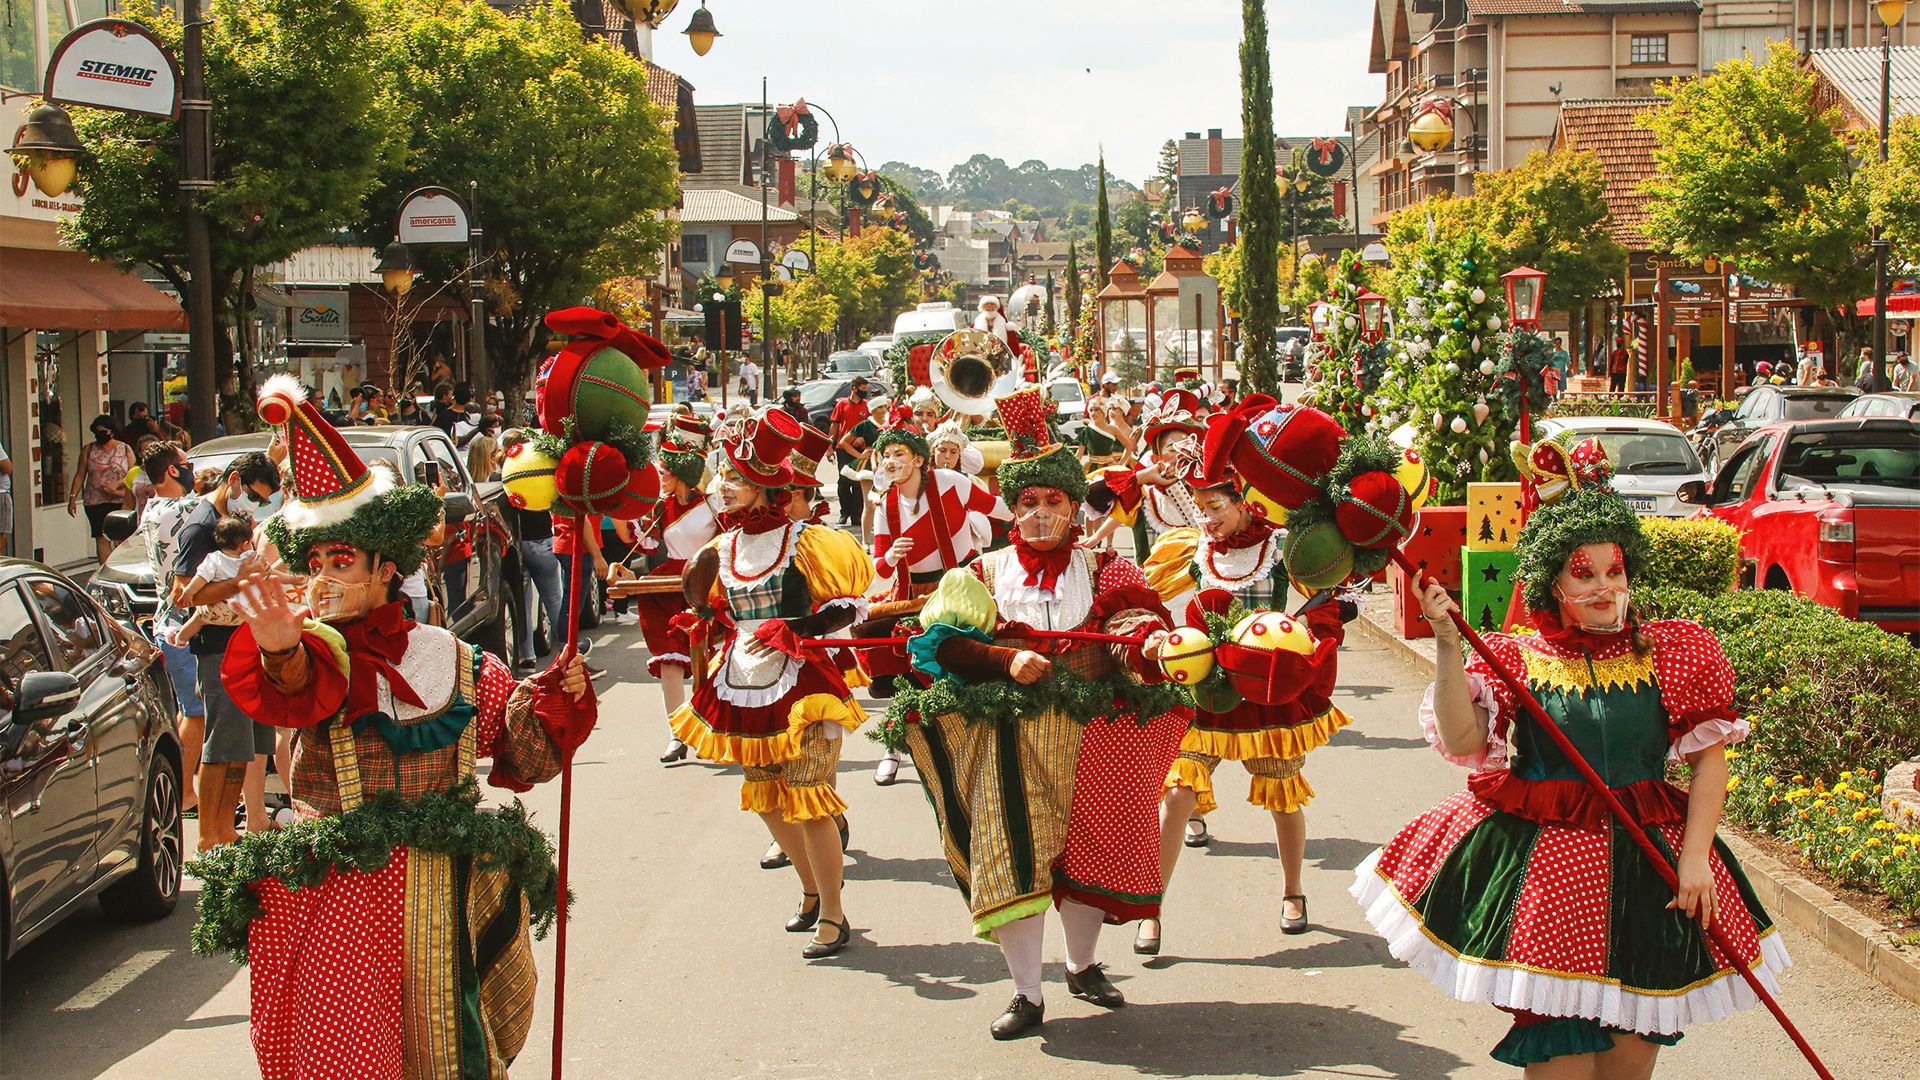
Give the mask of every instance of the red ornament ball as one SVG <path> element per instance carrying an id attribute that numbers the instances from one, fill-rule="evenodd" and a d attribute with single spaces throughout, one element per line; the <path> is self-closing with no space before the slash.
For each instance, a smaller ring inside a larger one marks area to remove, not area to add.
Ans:
<path id="1" fill-rule="evenodd" d="M 1382 471 L 1371 471 L 1356 476 L 1342 494 L 1335 508 L 1335 519 L 1341 534 L 1350 542 L 1362 548 L 1379 549 L 1398 545 L 1410 535 L 1415 515 L 1412 498 L 1394 474 Z"/>

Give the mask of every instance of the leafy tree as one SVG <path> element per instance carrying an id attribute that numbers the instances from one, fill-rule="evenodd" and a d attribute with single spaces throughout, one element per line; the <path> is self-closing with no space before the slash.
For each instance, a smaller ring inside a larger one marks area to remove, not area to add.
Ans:
<path id="1" fill-rule="evenodd" d="M 768 340 L 787 339 L 799 355 L 817 355 L 825 338 L 837 325 L 840 315 L 840 301 L 815 274 L 804 274 L 795 281 L 783 283 L 783 288 L 771 298 L 762 297 L 762 283 L 757 281 L 746 292 L 742 308 L 750 322 L 758 323 L 763 301 L 767 300 L 768 324 L 757 329 Z"/>
<path id="2" fill-rule="evenodd" d="M 214 188 L 204 202 L 212 239 L 214 308 L 221 332 L 215 339 L 216 377 L 227 416 L 250 414 L 255 364 L 235 361 L 232 327 L 250 317 L 255 268 L 283 259 L 358 220 L 362 200 L 399 153 L 394 121 L 406 122 L 377 82 L 364 76 L 376 56 L 363 0 L 214 0 L 204 36 L 207 94 L 215 102 L 211 127 Z M 152 265 L 182 296 L 187 292 L 184 222 L 179 203 L 180 125 L 170 120 L 75 108 L 76 130 L 91 152 L 79 166 L 84 205 L 64 229 L 68 243 L 98 259 Z M 151 28 L 172 51 L 181 48 L 182 29 L 173 11 L 150 0 L 127 0 L 119 14 Z"/>
<path id="3" fill-rule="evenodd" d="M 1157 252 L 1165 246 L 1151 220 L 1151 207 L 1144 193 L 1133 193 L 1122 201 L 1114 220 L 1114 231 L 1117 242 L 1125 248 L 1139 247 L 1151 252 Z"/>
<path id="4" fill-rule="evenodd" d="M 815 274 L 821 287 L 839 302 L 838 321 L 844 338 L 890 327 L 893 317 L 920 298 L 920 273 L 914 268 L 912 243 L 907 234 L 889 227 L 870 227 L 857 235 L 834 240 L 821 238 Z"/>
<path id="5" fill-rule="evenodd" d="M 904 162 L 890 161 L 880 166 L 880 172 L 897 180 L 903 188 L 917 200 L 924 200 L 937 203 L 945 199 L 945 184 L 943 176 L 934 170 L 914 166 Z"/>
<path id="6" fill-rule="evenodd" d="M 1872 266 L 1864 256 L 1868 235 L 1866 191 L 1851 170 L 1847 140 L 1839 133 L 1837 112 L 1815 110 L 1813 74 L 1802 67 L 1791 44 L 1776 42 L 1761 63 L 1745 57 L 1726 60 L 1708 77 L 1662 85 L 1657 92 L 1670 101 L 1669 107 L 1644 115 L 1640 122 L 1658 134 L 1657 173 L 1644 186 L 1652 198 L 1646 231 L 1652 238 L 1683 256 L 1732 258 L 1743 273 L 1792 286 L 1800 296 L 1840 313 L 1853 326 L 1852 302 L 1873 288 Z"/>
<path id="7" fill-rule="evenodd" d="M 1279 386 L 1275 333 L 1278 323 L 1277 253 L 1283 228 L 1275 173 L 1272 95 L 1265 0 L 1242 0 L 1243 34 L 1239 55 L 1242 93 L 1243 146 L 1240 219 L 1242 251 L 1243 337 L 1242 385 L 1251 390 L 1277 393 Z"/>
<path id="8" fill-rule="evenodd" d="M 380 0 L 382 50 L 373 76 L 397 89 L 411 118 L 405 167 L 386 171 L 381 188 L 367 201 L 365 235 L 389 236 L 396 207 L 407 191 L 428 183 L 460 189 L 477 179 L 488 261 L 485 272 L 492 322 L 489 344 L 496 386 L 522 381 L 546 350 L 545 313 L 586 299 L 601 280 L 651 269 L 674 228 L 660 213 L 676 200 L 677 175 L 668 117 L 649 102 L 644 63 L 617 50 L 587 39 L 565 3 L 526 5 L 507 15 L 484 4 L 438 0 Z M 465 254 L 433 248 L 416 254 L 431 277 L 456 273 Z"/>
<path id="9" fill-rule="evenodd" d="M 1112 268 L 1114 255 L 1104 156 L 1102 151 L 1099 161 L 1096 212 L 1096 280 L 1104 287 Z"/>
<path id="10" fill-rule="evenodd" d="M 1869 164 L 1867 171 L 1870 187 L 1871 221 L 1883 228 L 1883 234 L 1893 247 L 1895 265 L 1920 262 L 1920 118 L 1908 114 L 1895 121 L 1890 134 L 1888 162 Z"/>
<path id="11" fill-rule="evenodd" d="M 1303 178 L 1307 180 L 1306 190 L 1279 188 L 1284 222 L 1292 237 L 1297 201 L 1298 236 L 1304 237 L 1347 232 L 1348 226 L 1344 218 L 1333 211 L 1333 178 L 1320 176 L 1307 167 L 1306 162 L 1311 150 L 1309 143 L 1292 148 L 1287 167 L 1287 179 Z"/>

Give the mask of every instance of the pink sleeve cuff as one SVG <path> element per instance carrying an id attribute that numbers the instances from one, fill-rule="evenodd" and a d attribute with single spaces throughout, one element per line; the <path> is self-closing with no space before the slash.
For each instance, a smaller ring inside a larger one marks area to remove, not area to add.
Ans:
<path id="1" fill-rule="evenodd" d="M 1701 721 L 1690 728 L 1670 745 L 1669 760 L 1682 760 L 1688 755 L 1719 744 L 1731 746 L 1742 742 L 1750 732 L 1750 724 L 1744 717 L 1717 717 Z"/>
<path id="2" fill-rule="evenodd" d="M 1490 772 L 1506 768 L 1509 752 L 1500 721 L 1499 702 L 1493 688 L 1487 680 L 1472 672 L 1465 674 L 1466 685 L 1471 699 L 1487 713 L 1489 720 L 1489 732 L 1486 746 L 1471 754 L 1459 756 L 1448 751 L 1442 738 L 1433 705 L 1434 688 L 1430 683 L 1419 709 L 1419 718 L 1424 738 L 1445 760 L 1478 772 Z"/>

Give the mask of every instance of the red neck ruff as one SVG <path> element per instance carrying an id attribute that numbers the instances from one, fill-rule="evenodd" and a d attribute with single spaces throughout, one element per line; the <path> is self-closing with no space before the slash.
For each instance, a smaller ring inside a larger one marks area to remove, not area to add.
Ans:
<path id="1" fill-rule="evenodd" d="M 1025 572 L 1027 585 L 1050 590 L 1057 588 L 1059 578 L 1071 562 L 1081 534 L 1081 527 L 1075 523 L 1059 545 L 1050 550 L 1043 551 L 1033 548 L 1027 539 L 1016 528 L 1012 530 L 1010 539 L 1021 566 Z"/>
<path id="2" fill-rule="evenodd" d="M 783 509 L 768 505 L 762 505 L 743 511 L 728 511 L 721 514 L 718 521 L 725 532 L 737 530 L 752 535 L 767 533 L 791 524 Z"/>
<path id="3" fill-rule="evenodd" d="M 1211 547 L 1218 551 L 1235 550 L 1255 547 L 1265 541 L 1274 531 L 1274 527 L 1263 519 L 1250 513 L 1248 524 L 1230 536 L 1220 539 L 1209 538 Z"/>

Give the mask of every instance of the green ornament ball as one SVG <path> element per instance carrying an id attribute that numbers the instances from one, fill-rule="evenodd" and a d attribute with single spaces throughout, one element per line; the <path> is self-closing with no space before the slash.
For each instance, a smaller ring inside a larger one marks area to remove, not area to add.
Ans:
<path id="1" fill-rule="evenodd" d="M 1478 265 L 1473 259 L 1463 259 L 1461 265 L 1464 270 L 1470 272 L 1474 271 Z"/>
<path id="2" fill-rule="evenodd" d="M 1333 521 L 1320 521 L 1300 530 L 1290 531 L 1283 549 L 1283 555 L 1290 575 L 1308 588 L 1316 590 L 1338 586 L 1352 573 L 1355 553 L 1352 544 L 1339 532 Z"/>
<path id="3" fill-rule="evenodd" d="M 1457 317 L 1451 321 L 1451 325 L 1454 330 L 1464 330 L 1466 326 L 1466 319 Z"/>
<path id="4" fill-rule="evenodd" d="M 648 420 L 650 392 L 646 373 L 624 354 L 610 348 L 600 350 L 587 360 L 571 393 L 568 412 L 575 419 L 577 439 L 605 441 L 621 423 L 635 431 L 643 430 Z"/>

